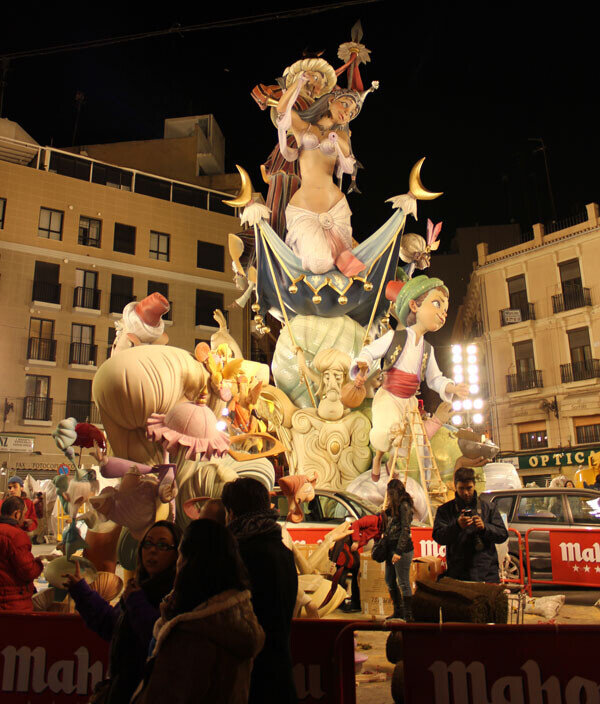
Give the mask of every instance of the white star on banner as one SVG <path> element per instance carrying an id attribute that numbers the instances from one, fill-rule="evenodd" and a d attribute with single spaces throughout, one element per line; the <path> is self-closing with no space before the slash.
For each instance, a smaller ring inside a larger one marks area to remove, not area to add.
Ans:
<path id="1" fill-rule="evenodd" d="M 596 566 L 595 569 L 596 572 L 600 573 L 600 566 Z"/>
<path id="2" fill-rule="evenodd" d="M 589 567 L 591 566 L 587 565 L 584 567 L 584 571 L 587 573 L 589 573 L 591 568 Z"/>
<path id="3" fill-rule="evenodd" d="M 573 567 L 573 571 L 576 572 L 580 571 L 579 570 L 579 566 L 575 565 Z"/>

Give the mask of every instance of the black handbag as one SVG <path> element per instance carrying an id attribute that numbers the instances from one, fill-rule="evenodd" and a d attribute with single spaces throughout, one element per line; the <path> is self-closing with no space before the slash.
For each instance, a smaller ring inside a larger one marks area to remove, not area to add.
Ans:
<path id="1" fill-rule="evenodd" d="M 382 515 L 382 533 L 381 538 L 376 541 L 375 542 L 371 552 L 371 558 L 378 563 L 382 563 L 387 560 L 388 556 L 387 523 L 387 516 L 384 512 Z"/>

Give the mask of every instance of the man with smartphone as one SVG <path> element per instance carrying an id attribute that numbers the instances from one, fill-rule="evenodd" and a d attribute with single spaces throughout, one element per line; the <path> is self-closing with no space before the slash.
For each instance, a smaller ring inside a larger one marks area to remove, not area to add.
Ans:
<path id="1" fill-rule="evenodd" d="M 473 468 L 461 467 L 454 472 L 455 498 L 439 507 L 435 517 L 432 537 L 438 544 L 446 546 L 447 576 L 458 580 L 496 583 L 500 582 L 499 567 L 496 545 L 508 540 L 508 532 L 500 514 L 495 506 L 479 497 L 475 489 L 475 474 Z"/>

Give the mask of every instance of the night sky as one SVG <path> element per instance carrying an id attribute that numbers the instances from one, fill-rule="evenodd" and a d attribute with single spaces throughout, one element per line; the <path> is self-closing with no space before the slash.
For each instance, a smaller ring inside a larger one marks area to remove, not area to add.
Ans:
<path id="1" fill-rule="evenodd" d="M 43 145 L 70 146 L 74 127 L 76 90 L 85 93 L 76 144 L 161 138 L 164 118 L 213 112 L 226 138 L 228 172 L 239 162 L 249 170 L 257 187 L 260 183 L 258 167 L 277 141 L 267 113 L 260 111 L 248 93 L 256 82 L 270 83 L 306 49 L 325 51 L 324 57 L 337 68 L 337 45 L 350 39 L 350 30 L 356 19 L 362 19 L 365 45 L 372 51 L 372 63 L 360 68 L 365 81 L 380 80 L 381 85 L 352 126 L 354 152 L 365 168 L 358 176 L 363 195 L 350 195 L 357 240 L 371 233 L 390 215 L 385 199 L 407 190 L 408 172 L 418 157 L 428 156 L 422 174 L 426 188 L 445 191 L 444 198 L 420 206 L 422 221 L 412 229 L 422 233 L 426 216 L 445 221 L 442 252 L 457 226 L 519 222 L 525 230 L 534 222 L 552 220 L 543 156 L 527 138 L 543 138 L 548 148 L 548 159 L 558 218 L 567 217 L 600 196 L 597 100 L 597 27 L 590 15 L 563 4 L 561 14 L 548 5 L 483 3 L 461 9 L 429 3 L 413 4 L 385 0 L 302 18 L 134 41 L 128 44 L 12 61 L 3 116 L 16 121 Z M 230 3 L 163 4 L 160 10 L 146 4 L 66 3 L 24 4 L 20 16 L 3 14 L 0 45 L 5 53 L 212 21 L 293 8 L 285 4 L 260 4 L 234 9 Z M 304 0 L 294 8 L 313 6 Z"/>

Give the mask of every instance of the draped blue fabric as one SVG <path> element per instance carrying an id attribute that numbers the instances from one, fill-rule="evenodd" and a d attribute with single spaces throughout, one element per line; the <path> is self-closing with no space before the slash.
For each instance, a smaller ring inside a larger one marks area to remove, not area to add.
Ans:
<path id="1" fill-rule="evenodd" d="M 283 322 L 277 287 L 289 320 L 298 315 L 316 315 L 322 317 L 348 316 L 363 326 L 368 324 L 382 280 L 383 286 L 376 309 L 374 320 L 381 318 L 388 309 L 389 303 L 385 297 L 385 285 L 394 278 L 398 262 L 401 236 L 405 218 L 403 211 L 399 209 L 376 232 L 352 251 L 367 267 L 358 277 L 347 278 L 337 269 L 318 275 L 304 270 L 299 259 L 265 220 L 259 224 L 256 239 L 257 275 L 257 301 L 260 307 L 259 313 L 264 316 L 267 311 Z M 364 288 L 365 280 L 373 285 L 370 291 Z M 294 285 L 298 288 L 296 293 L 290 293 L 289 288 Z M 339 302 L 341 295 L 348 299 L 344 305 Z M 317 294 L 322 300 L 317 303 L 312 300 Z"/>

